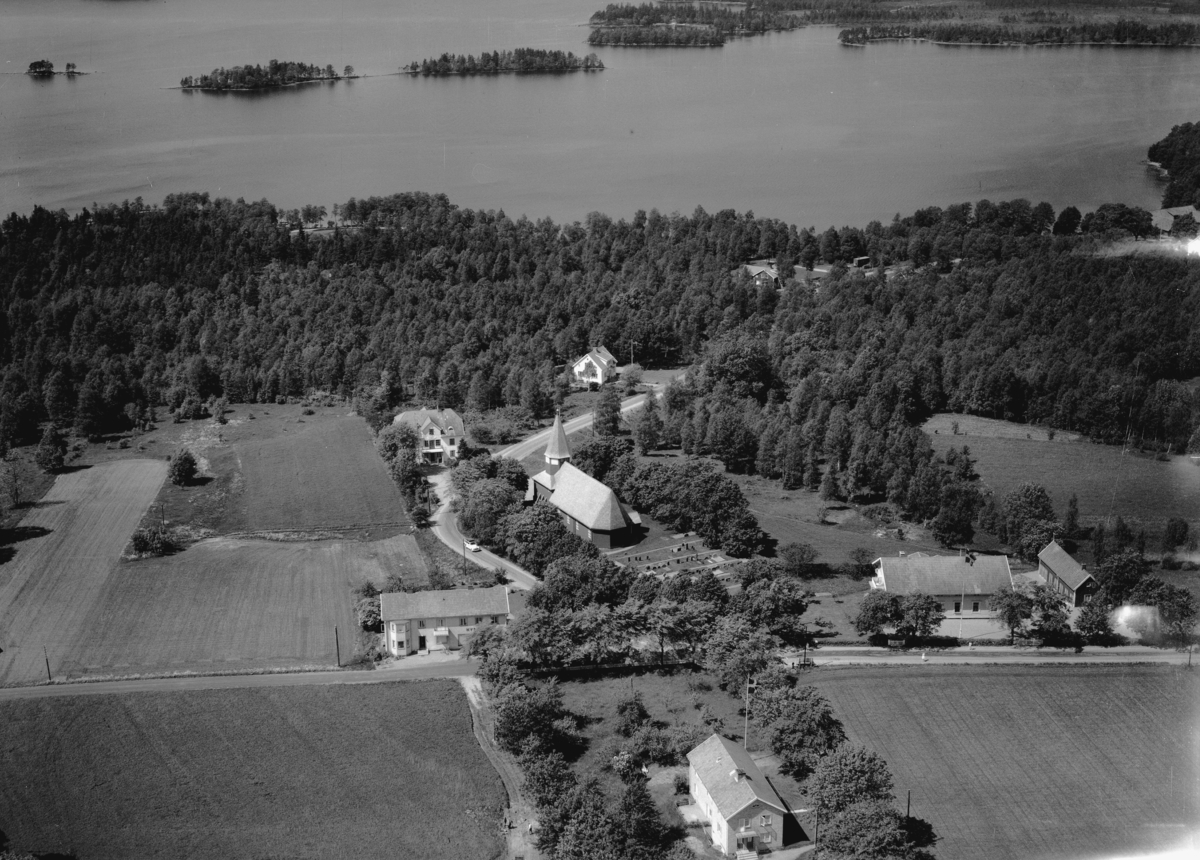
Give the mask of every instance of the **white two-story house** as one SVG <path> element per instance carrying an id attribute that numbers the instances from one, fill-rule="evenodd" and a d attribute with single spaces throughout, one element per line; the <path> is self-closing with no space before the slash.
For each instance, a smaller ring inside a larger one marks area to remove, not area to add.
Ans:
<path id="1" fill-rule="evenodd" d="M 479 629 L 491 625 L 507 626 L 524 608 L 524 594 L 515 594 L 502 584 L 488 588 L 386 593 L 380 595 L 380 609 L 387 651 L 393 656 L 401 657 L 413 654 L 462 649 Z"/>
<path id="2" fill-rule="evenodd" d="M 420 439 L 417 451 L 420 462 L 439 464 L 458 456 L 465 436 L 463 420 L 453 409 L 436 410 L 420 409 L 402 412 L 393 419 L 393 424 L 407 424 L 415 428 Z"/>

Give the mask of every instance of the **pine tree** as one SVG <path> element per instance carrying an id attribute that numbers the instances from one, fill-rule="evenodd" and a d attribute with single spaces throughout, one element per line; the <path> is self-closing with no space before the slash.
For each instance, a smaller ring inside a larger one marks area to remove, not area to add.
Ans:
<path id="1" fill-rule="evenodd" d="M 821 498 L 825 500 L 836 500 L 840 498 L 840 490 L 837 472 L 836 463 L 831 461 L 822 481 L 821 480 L 820 489 Z"/>
<path id="2" fill-rule="evenodd" d="M 596 407 L 595 420 L 595 433 L 602 436 L 614 436 L 619 433 L 621 408 L 619 394 L 615 385 L 609 384 L 602 387 L 600 397 Z"/>
<path id="3" fill-rule="evenodd" d="M 46 427 L 35 454 L 35 460 L 39 468 L 48 473 L 55 472 L 64 466 L 67 447 L 66 438 L 53 423 Z"/>
<path id="4" fill-rule="evenodd" d="M 634 437 L 639 453 L 644 456 L 650 452 L 657 449 L 661 441 L 663 426 L 657 395 L 652 391 L 647 395 L 638 419 L 634 428 Z"/>

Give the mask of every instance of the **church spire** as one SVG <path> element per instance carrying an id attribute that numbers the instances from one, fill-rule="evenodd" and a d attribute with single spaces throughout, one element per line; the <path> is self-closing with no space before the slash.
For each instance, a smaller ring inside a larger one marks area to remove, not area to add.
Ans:
<path id="1" fill-rule="evenodd" d="M 552 467 L 556 467 L 569 460 L 571 455 L 566 433 L 561 420 L 561 414 L 557 412 L 551 431 L 550 438 L 545 451 L 546 462 Z"/>

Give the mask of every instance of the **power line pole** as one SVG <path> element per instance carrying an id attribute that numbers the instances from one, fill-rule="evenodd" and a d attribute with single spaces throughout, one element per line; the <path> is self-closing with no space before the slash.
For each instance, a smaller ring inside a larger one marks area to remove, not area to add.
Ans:
<path id="1" fill-rule="evenodd" d="M 52 682 L 52 678 L 50 669 L 50 665 L 48 659 L 48 653 L 44 644 L 43 647 L 47 676 L 48 683 Z"/>
<path id="2" fill-rule="evenodd" d="M 338 629 L 335 624 L 335 649 L 336 653 L 337 665 L 340 669 L 340 641 L 338 633 Z"/>

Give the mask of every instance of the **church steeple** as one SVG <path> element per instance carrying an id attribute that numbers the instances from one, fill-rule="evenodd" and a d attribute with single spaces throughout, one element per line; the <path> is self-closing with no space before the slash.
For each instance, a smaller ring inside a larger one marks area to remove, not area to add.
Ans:
<path id="1" fill-rule="evenodd" d="M 563 463 L 569 461 L 571 454 L 566 434 L 562 422 L 560 413 L 556 413 L 549 440 L 545 452 L 545 460 L 549 466 L 555 469 Z"/>

